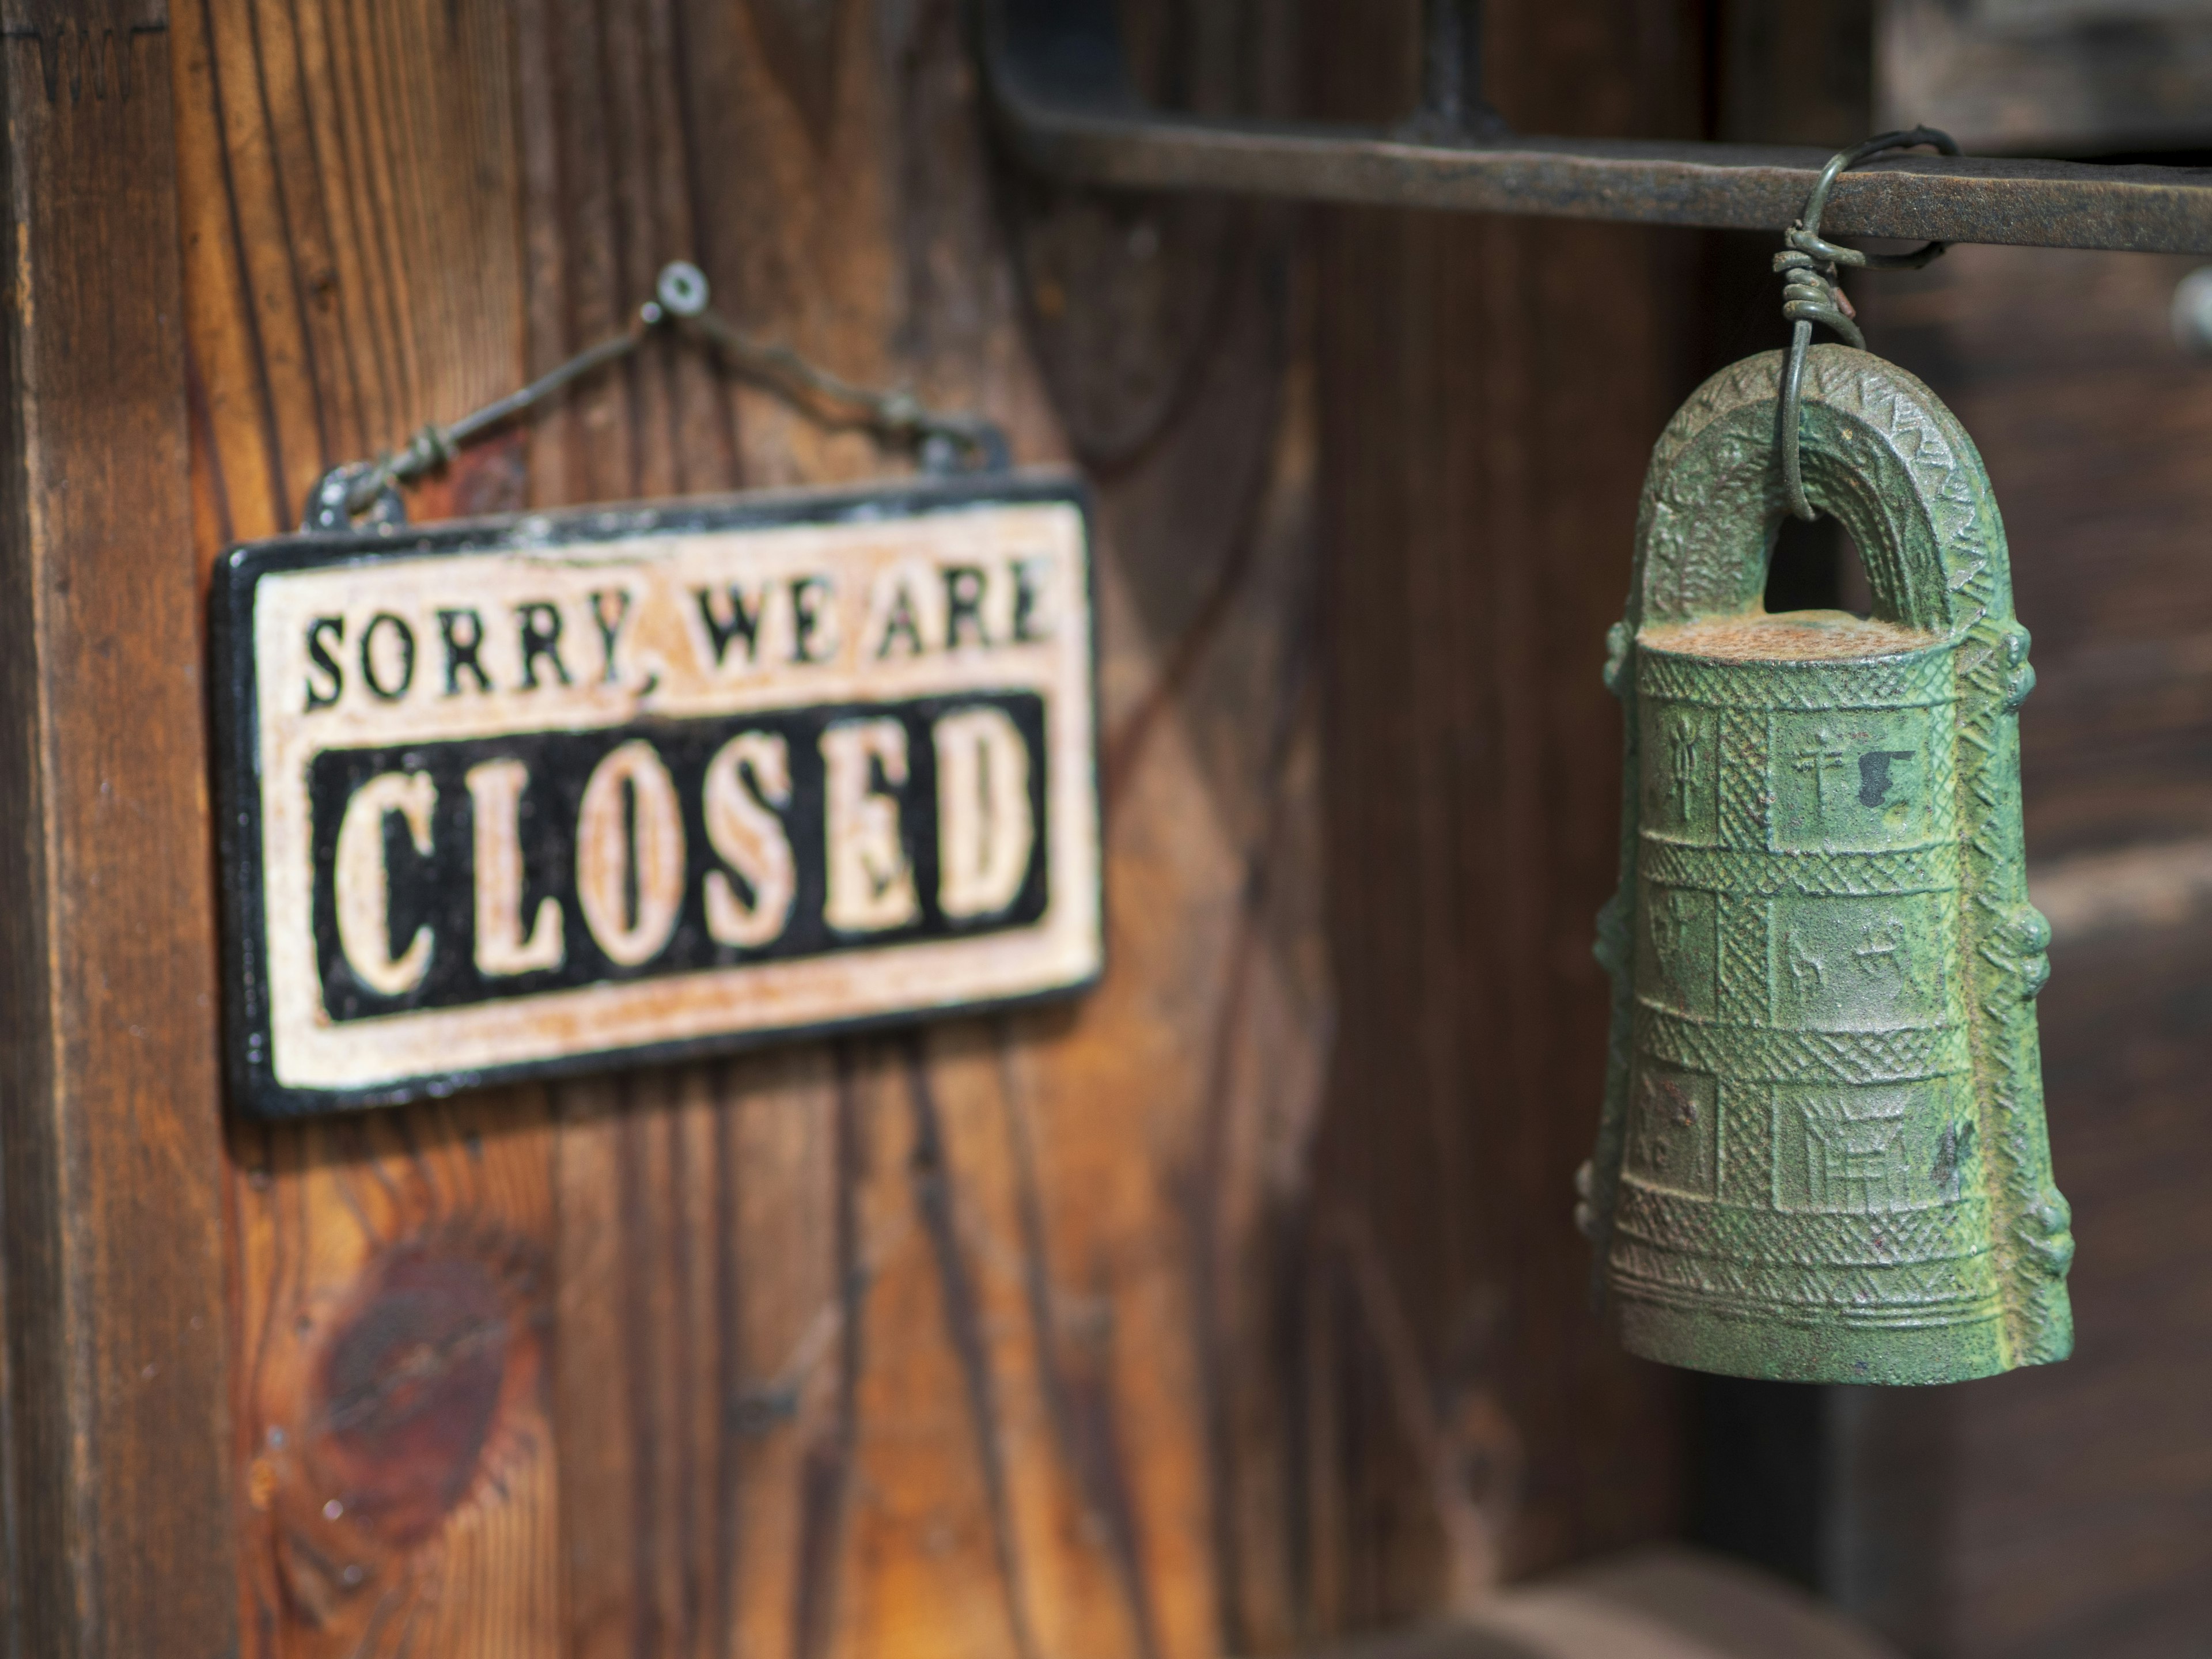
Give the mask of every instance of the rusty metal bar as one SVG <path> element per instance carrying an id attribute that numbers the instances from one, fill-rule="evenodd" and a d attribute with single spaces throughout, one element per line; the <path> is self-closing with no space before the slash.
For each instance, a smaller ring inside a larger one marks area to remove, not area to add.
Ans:
<path id="1" fill-rule="evenodd" d="M 1200 190 L 1334 203 L 1562 216 L 1701 227 L 1779 229 L 1795 220 L 1830 152 L 1805 148 L 1494 136 L 1473 125 L 1456 135 L 1416 114 L 1401 129 L 1199 118 L 1152 110 L 1129 87 L 1110 10 L 1101 0 L 982 0 L 981 54 L 994 115 L 1015 155 L 1035 171 L 1072 182 L 1138 190 Z M 1827 208 L 1826 228 L 1846 234 L 2057 247 L 2212 254 L 2212 169 L 1913 155 L 1882 160 L 1842 178 Z M 1478 88 L 1454 86 L 1457 106 L 1479 109 Z"/>

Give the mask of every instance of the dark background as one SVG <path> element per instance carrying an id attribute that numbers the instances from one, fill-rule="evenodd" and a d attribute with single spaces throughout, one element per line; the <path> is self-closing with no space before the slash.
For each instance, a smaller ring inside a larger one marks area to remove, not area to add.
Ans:
<path id="1" fill-rule="evenodd" d="M 1931 1392 L 1824 1389 L 1699 1377 L 1638 1378 L 1638 1389 L 1678 1389 L 1680 1529 L 1790 1577 L 1930 1659 L 2148 1659 L 2207 1650 L 2212 1609 L 2212 1213 L 2193 1196 L 2212 1141 L 2198 1083 L 2212 1057 L 2212 569 L 2203 556 L 2212 501 L 2212 363 L 2175 343 L 2167 307 L 2192 258 L 1960 246 L 1923 272 L 1850 278 L 1871 348 L 1929 381 L 1979 444 L 2009 532 L 2017 602 L 2040 679 L 2021 721 L 2031 890 L 2054 919 L 2053 978 L 2039 1005 L 2057 1179 L 2075 1207 L 2077 1353 L 2067 1364 Z M 1620 1498 L 1634 1483 L 1598 1470 L 1607 1451 L 1651 1468 L 1656 1449 L 1571 1386 L 1562 1358 L 1583 1260 L 1554 1221 L 1555 1184 L 1585 1136 L 1599 1001 L 1576 958 L 1584 915 L 1610 886 L 1613 721 L 1595 683 L 1602 627 L 1620 609 L 1639 458 L 1674 402 L 1730 360 L 1786 343 L 1770 235 L 1319 213 L 1324 508 L 1334 582 L 1332 894 L 1343 1010 L 1339 1085 L 1425 1107 L 1388 1116 L 1397 1161 L 1370 1152 L 1372 1192 L 1405 1194 L 1433 1121 L 1451 1121 L 1468 1216 L 1455 1229 L 1413 1209 L 1390 1224 L 1403 1258 L 1423 1263 L 1429 1329 L 1486 1285 L 1508 1311 L 1498 1365 L 1523 1430 L 1582 1448 L 1577 1480 Z M 2033 26 L 1937 1 L 1522 5 L 1487 7 L 1488 91 L 1500 115 L 1528 132 L 1661 134 L 1833 147 L 1919 120 L 1952 128 L 1970 151 L 2201 163 L 2212 119 L 2212 16 L 2177 8 L 2154 20 L 2118 6 L 2050 7 Z M 1377 116 L 1404 96 L 1405 7 L 1354 44 L 1355 7 L 1321 5 L 1316 82 L 1330 111 Z M 1826 520 L 1784 526 L 1771 573 L 1769 607 L 1867 605 L 1855 551 Z M 1536 1548 L 1547 1489 L 1537 1480 L 1516 1537 Z M 1361 737 L 1395 712 L 1389 745 Z"/>

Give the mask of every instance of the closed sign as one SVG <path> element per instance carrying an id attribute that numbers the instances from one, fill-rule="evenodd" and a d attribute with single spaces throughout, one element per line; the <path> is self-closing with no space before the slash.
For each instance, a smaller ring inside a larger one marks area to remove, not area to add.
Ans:
<path id="1" fill-rule="evenodd" d="M 233 1067 L 243 1103 L 264 1114 L 395 1102 L 494 1079 L 1028 999 L 1080 988 L 1100 972 L 1102 918 L 1088 540 L 1081 498 L 1064 481 L 1006 478 L 857 495 L 772 497 L 526 517 L 352 537 L 305 536 L 234 550 L 219 570 L 216 609 Z"/>

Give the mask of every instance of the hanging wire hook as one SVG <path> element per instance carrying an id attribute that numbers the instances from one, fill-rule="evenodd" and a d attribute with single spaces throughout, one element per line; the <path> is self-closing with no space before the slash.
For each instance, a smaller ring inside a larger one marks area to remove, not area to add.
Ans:
<path id="1" fill-rule="evenodd" d="M 869 430 L 882 439 L 913 447 L 925 471 L 943 474 L 966 470 L 1005 471 L 1011 465 L 1010 447 L 1003 428 L 983 416 L 931 408 L 902 387 L 882 390 L 860 386 L 807 360 L 788 346 L 749 337 L 708 305 L 707 281 L 694 265 L 671 264 L 662 274 L 658 295 L 678 325 L 694 330 L 740 374 L 775 392 L 794 408 L 826 428 Z M 686 284 L 689 297 L 671 285 Z"/>
<path id="2" fill-rule="evenodd" d="M 1818 515 L 1804 493 L 1800 456 L 1802 374 L 1814 323 L 1820 323 L 1842 336 L 1850 345 L 1863 349 L 1866 343 L 1848 299 L 1839 287 L 1841 265 L 1877 270 L 1919 269 L 1943 253 L 1947 245 L 1938 240 L 1902 255 L 1870 253 L 1825 241 L 1819 231 L 1829 194 L 1841 173 L 1884 151 L 1928 145 L 1949 156 L 1961 153 L 1948 134 L 1924 125 L 1909 130 L 1879 135 L 1838 153 L 1826 165 L 1808 198 L 1801 216 L 1785 234 L 1786 250 L 1774 257 L 1774 270 L 1785 277 L 1783 313 L 1795 326 L 1782 380 L 1778 433 L 1785 492 L 1790 512 L 1809 522 Z"/>
<path id="3" fill-rule="evenodd" d="M 736 372 L 770 388 L 806 416 L 824 425 L 870 431 L 886 442 L 911 447 L 926 471 L 1004 471 L 1011 465 L 1010 447 L 1003 429 L 981 416 L 933 409 L 903 389 L 882 391 L 859 386 L 815 365 L 787 346 L 752 340 L 711 308 L 708 281 L 694 264 L 677 260 L 659 272 L 653 296 L 636 308 L 627 328 L 576 355 L 526 386 L 447 424 L 428 423 L 398 451 L 331 468 L 310 492 L 301 528 L 309 532 L 347 531 L 363 520 L 372 525 L 398 525 L 406 520 L 398 486 L 453 462 L 462 447 L 544 402 L 577 379 L 636 349 L 654 331 L 671 326 L 690 329 L 724 357 Z"/>

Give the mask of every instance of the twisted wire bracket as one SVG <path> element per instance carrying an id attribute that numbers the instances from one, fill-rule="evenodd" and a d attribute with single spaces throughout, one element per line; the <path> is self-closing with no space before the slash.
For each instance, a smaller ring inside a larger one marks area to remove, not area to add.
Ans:
<path id="1" fill-rule="evenodd" d="M 1783 377 L 1778 418 L 1778 435 L 1786 497 L 1791 513 L 1810 522 L 1818 516 L 1805 494 L 1801 468 L 1802 383 L 1806 355 L 1815 322 L 1828 327 L 1863 350 L 1866 343 L 1848 300 L 1839 287 L 1841 265 L 1877 270 L 1920 269 L 1944 252 L 1947 244 L 1934 240 L 1909 253 L 1873 254 L 1828 242 L 1819 233 L 1830 191 L 1842 173 L 1881 152 L 1927 145 L 1954 157 L 1961 152 L 1948 133 L 1925 126 L 1875 136 L 1833 156 L 1818 177 L 1799 219 L 1785 234 L 1786 250 L 1774 257 L 1774 270 L 1785 278 L 1783 313 L 1794 327 Z"/>
<path id="2" fill-rule="evenodd" d="M 1002 428 L 981 416 L 933 410 L 906 391 L 864 388 L 818 368 L 787 347 L 753 341 L 710 308 L 708 281 L 696 265 L 679 260 L 661 269 L 653 297 L 640 307 L 627 329 L 582 351 L 517 391 L 445 425 L 428 423 L 400 448 L 367 462 L 347 463 L 329 470 L 309 493 L 301 528 L 307 532 L 342 532 L 406 522 L 398 486 L 453 462 L 464 445 L 542 403 L 579 378 L 631 353 L 658 329 L 678 325 L 701 337 L 743 377 L 768 387 L 809 417 L 827 427 L 871 431 L 883 441 L 910 447 L 926 471 L 1004 471 L 1012 465 L 1010 447 Z"/>

